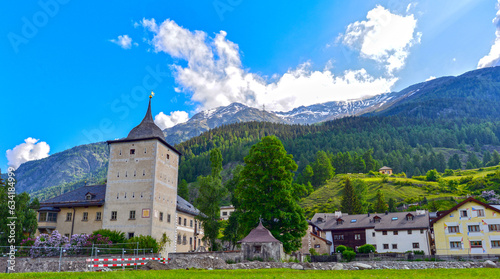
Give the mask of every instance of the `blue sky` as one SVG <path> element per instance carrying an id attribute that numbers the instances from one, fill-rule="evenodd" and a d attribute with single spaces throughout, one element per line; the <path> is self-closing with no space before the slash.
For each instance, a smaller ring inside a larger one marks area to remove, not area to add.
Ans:
<path id="1" fill-rule="evenodd" d="M 154 89 L 153 112 L 159 125 L 165 127 L 184 121 L 198 111 L 238 101 L 251 106 L 275 110 L 288 110 L 296 106 L 335 100 L 344 100 L 399 90 L 432 77 L 455 75 L 481 67 L 497 65 L 500 54 L 500 32 L 492 22 L 498 10 L 497 1 L 458 0 L 426 1 L 253 1 L 244 0 L 176 1 L 94 1 L 43 0 L 27 2 L 1 2 L 0 17 L 4 23 L 0 25 L 0 89 L 2 93 L 0 115 L 5 124 L 0 141 L 0 167 L 4 173 L 8 164 L 15 166 L 27 160 L 37 159 L 82 144 L 124 137 L 144 116 L 149 92 Z M 8 161 L 6 151 L 11 149 Z"/>

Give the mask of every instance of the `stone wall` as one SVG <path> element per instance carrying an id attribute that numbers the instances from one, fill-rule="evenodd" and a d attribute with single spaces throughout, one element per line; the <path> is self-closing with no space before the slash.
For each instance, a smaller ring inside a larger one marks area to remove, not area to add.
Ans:
<path id="1" fill-rule="evenodd" d="M 225 261 L 239 262 L 243 261 L 243 255 L 242 251 L 218 251 L 216 252 L 207 252 L 185 253 L 169 253 L 168 256 L 171 260 L 172 261 L 176 259 L 198 259 L 202 258 L 211 257 L 221 259 Z"/>
<path id="2" fill-rule="evenodd" d="M 15 263 L 14 272 L 10 271 L 10 273 L 35 272 L 59 272 L 59 257 L 46 257 L 40 258 L 18 257 Z M 87 257 L 63 257 L 61 261 L 61 271 L 88 271 L 87 267 L 88 263 L 86 261 Z M 0 258 L 0 273 L 5 273 L 8 265 L 7 261 L 7 257 L 2 257 L 4 258 Z"/>
<path id="3" fill-rule="evenodd" d="M 249 260 L 259 258 L 265 261 L 280 261 L 284 258 L 284 254 L 282 244 L 279 242 L 250 242 L 248 243 L 243 243 L 241 244 L 243 252 L 244 259 Z"/>

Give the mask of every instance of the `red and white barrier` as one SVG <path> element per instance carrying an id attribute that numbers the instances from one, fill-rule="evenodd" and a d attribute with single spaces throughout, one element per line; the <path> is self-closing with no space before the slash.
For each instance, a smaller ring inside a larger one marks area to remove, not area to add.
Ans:
<path id="1" fill-rule="evenodd" d="M 116 262 L 135 261 L 139 261 L 154 260 L 158 261 L 163 264 L 167 264 L 170 259 L 171 258 L 162 258 L 147 257 L 143 258 L 92 258 L 85 260 L 88 262 Z M 144 265 L 147 263 L 145 262 L 142 262 L 138 263 L 125 263 L 103 264 L 94 264 L 88 265 L 89 268 L 98 267 L 116 267 L 133 266 Z"/>

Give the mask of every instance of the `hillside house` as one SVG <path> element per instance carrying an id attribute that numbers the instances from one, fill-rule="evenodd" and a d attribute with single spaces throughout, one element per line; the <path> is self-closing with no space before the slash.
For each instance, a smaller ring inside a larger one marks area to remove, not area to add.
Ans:
<path id="1" fill-rule="evenodd" d="M 389 167 L 385 166 L 383 166 L 383 167 L 379 169 L 379 173 L 383 174 L 392 175 L 393 173 L 393 169 Z"/>

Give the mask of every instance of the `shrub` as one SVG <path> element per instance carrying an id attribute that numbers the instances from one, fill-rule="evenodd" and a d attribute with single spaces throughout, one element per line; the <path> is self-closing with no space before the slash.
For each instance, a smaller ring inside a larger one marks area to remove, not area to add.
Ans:
<path id="1" fill-rule="evenodd" d="M 119 243 L 126 243 L 127 241 L 126 237 L 124 232 L 120 232 L 115 230 L 104 229 L 100 229 L 100 230 L 95 231 L 94 230 L 93 235 L 97 235 L 99 234 L 104 237 L 108 237 L 110 241 L 114 244 Z"/>
<path id="2" fill-rule="evenodd" d="M 343 245 L 340 245 L 334 250 L 338 253 L 343 253 L 347 248 L 347 247 Z"/>
<path id="3" fill-rule="evenodd" d="M 426 180 L 426 176 L 412 176 L 412 180 L 413 179 L 421 181 L 425 181 Z"/>
<path id="4" fill-rule="evenodd" d="M 102 245 L 108 245 L 112 244 L 112 241 L 108 238 L 110 237 L 105 237 L 99 234 L 93 234 L 89 236 L 87 240 L 89 241 L 89 246 L 93 245 L 91 244 Z"/>
<path id="5" fill-rule="evenodd" d="M 434 170 L 429 170 L 426 175 L 426 180 L 429 181 L 438 181 L 440 178 L 440 176 L 438 172 L 436 171 L 438 170 L 432 169 Z"/>
<path id="6" fill-rule="evenodd" d="M 30 252 L 30 257 L 50 256 L 54 256 L 59 255 L 60 251 L 60 247 L 61 247 L 69 241 L 67 237 L 63 236 L 56 230 L 49 234 L 42 234 L 35 239 L 33 246 Z"/>
<path id="7" fill-rule="evenodd" d="M 342 255 L 344 259 L 348 262 L 352 261 L 355 257 L 356 255 L 357 254 L 353 251 L 346 250 L 342 252 Z"/>
<path id="8" fill-rule="evenodd" d="M 444 176 L 452 176 L 454 175 L 454 171 L 450 169 L 446 169 L 444 173 Z"/>
<path id="9" fill-rule="evenodd" d="M 375 247 L 373 245 L 369 244 L 365 244 L 363 245 L 358 248 L 358 252 L 361 253 L 368 253 L 375 252 Z"/>
<path id="10" fill-rule="evenodd" d="M 313 255 L 318 255 L 318 254 L 314 248 L 310 248 L 309 251 L 310 254 Z"/>
<path id="11" fill-rule="evenodd" d="M 130 243 L 139 243 L 138 246 L 139 249 L 152 249 L 154 253 L 158 253 L 160 246 L 156 239 L 148 235 L 147 236 L 141 235 L 128 239 Z M 136 248 L 137 246 L 133 244 L 131 248 Z"/>

